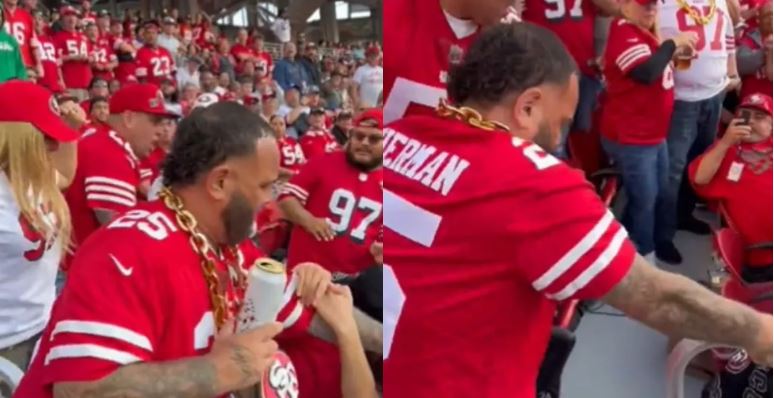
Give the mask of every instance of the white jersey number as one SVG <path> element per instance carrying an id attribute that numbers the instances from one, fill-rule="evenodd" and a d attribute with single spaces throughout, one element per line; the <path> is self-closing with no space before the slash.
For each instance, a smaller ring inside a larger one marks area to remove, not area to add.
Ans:
<path id="1" fill-rule="evenodd" d="M 111 229 L 132 228 L 136 228 L 155 240 L 162 240 L 168 237 L 171 232 L 178 231 L 175 225 L 165 214 L 158 212 L 151 213 L 145 210 L 136 209 L 129 211 L 122 216 L 117 218 L 110 223 L 107 228 Z"/>
<path id="2" fill-rule="evenodd" d="M 697 52 L 703 51 L 709 45 L 708 51 L 720 51 L 724 49 L 725 33 L 725 22 L 726 18 L 722 10 L 716 8 L 716 13 L 713 21 L 706 25 L 700 25 L 695 22 L 685 9 L 679 9 L 677 12 L 677 21 L 678 29 L 682 32 L 694 32 L 699 36 L 695 48 Z M 696 13 L 705 17 L 709 15 L 711 11 L 709 6 L 705 6 L 701 7 L 691 6 Z M 708 44 L 708 35 L 710 40 Z"/>
<path id="3" fill-rule="evenodd" d="M 582 4 L 582 0 L 568 0 L 572 2 L 572 6 L 568 11 L 565 2 L 567 0 L 545 0 L 546 3 L 545 14 L 546 19 L 551 20 L 562 19 L 569 15 L 570 18 L 578 19 L 583 17 Z"/>
<path id="4" fill-rule="evenodd" d="M 332 223 L 331 228 L 338 234 L 343 234 L 349 229 L 354 214 L 356 210 L 366 211 L 366 215 L 355 228 L 351 230 L 350 235 L 358 243 L 363 242 L 368 228 L 379 216 L 382 210 L 382 204 L 366 197 L 356 198 L 352 192 L 341 188 L 334 191 L 329 202 L 329 209 L 333 215 L 338 217 L 338 221 Z"/>

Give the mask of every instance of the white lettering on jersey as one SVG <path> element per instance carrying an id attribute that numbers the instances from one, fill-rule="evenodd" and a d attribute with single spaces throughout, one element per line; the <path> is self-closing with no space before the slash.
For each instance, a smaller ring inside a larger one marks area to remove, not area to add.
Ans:
<path id="1" fill-rule="evenodd" d="M 444 151 L 439 152 L 437 148 L 420 142 L 392 129 L 386 128 L 384 132 L 385 141 L 383 158 L 385 167 L 408 178 L 415 180 L 444 196 L 447 196 L 464 171 L 470 166 L 469 161 L 458 156 Z"/>
<path id="2" fill-rule="evenodd" d="M 122 216 L 117 218 L 108 225 L 107 229 L 131 228 L 135 227 L 150 237 L 156 240 L 162 240 L 167 238 L 170 233 L 178 231 L 176 225 L 164 214 L 160 212 L 156 212 L 152 213 L 148 211 L 139 209 L 129 211 Z"/>

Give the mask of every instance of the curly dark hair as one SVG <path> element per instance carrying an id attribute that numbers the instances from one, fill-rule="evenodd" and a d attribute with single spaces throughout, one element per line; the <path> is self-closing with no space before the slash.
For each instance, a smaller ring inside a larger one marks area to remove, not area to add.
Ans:
<path id="1" fill-rule="evenodd" d="M 548 83 L 563 84 L 577 69 L 576 64 L 558 37 L 552 32 L 542 27 L 528 23 L 499 24 L 485 30 L 470 47 L 459 65 L 451 68 L 447 88 L 450 99 L 457 104 L 473 102 L 486 106 L 497 104 L 506 96 L 520 93 L 529 88 Z"/>
<path id="2" fill-rule="evenodd" d="M 254 154 L 256 139 L 273 137 L 271 128 L 261 117 L 236 102 L 220 102 L 205 108 L 194 109 L 191 114 L 182 120 L 179 125 L 169 153 L 163 163 L 163 181 L 165 186 L 184 186 L 192 184 L 202 175 L 231 158 Z"/>

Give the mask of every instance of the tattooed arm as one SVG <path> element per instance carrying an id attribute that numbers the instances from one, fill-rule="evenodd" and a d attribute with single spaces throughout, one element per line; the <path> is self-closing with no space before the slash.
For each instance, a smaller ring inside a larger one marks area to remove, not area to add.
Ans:
<path id="1" fill-rule="evenodd" d="M 281 324 L 275 323 L 234 336 L 225 330 L 216 339 L 211 351 L 203 356 L 174 361 L 151 363 L 139 363 L 121 367 L 103 379 L 91 382 L 79 382 L 55 383 L 53 388 L 54 398 L 164 398 L 175 397 L 198 398 L 210 398 L 234 391 L 249 387 L 259 382 L 260 376 L 270 363 L 272 356 L 277 350 L 277 343 L 271 339 L 282 330 Z"/>
<path id="2" fill-rule="evenodd" d="M 383 331 L 381 323 L 373 319 L 355 307 L 353 313 L 360 339 L 366 351 L 381 354 L 383 349 Z M 307 332 L 316 337 L 331 343 L 336 343 L 336 336 L 333 330 L 322 317 L 315 315 Z"/>
<path id="3" fill-rule="evenodd" d="M 753 358 L 767 365 L 771 365 L 772 325 L 772 316 L 759 313 L 749 307 L 717 295 L 695 282 L 683 276 L 663 271 L 656 268 L 638 255 L 628 274 L 603 300 L 607 303 L 648 326 L 667 334 L 741 347 L 746 349 Z"/>

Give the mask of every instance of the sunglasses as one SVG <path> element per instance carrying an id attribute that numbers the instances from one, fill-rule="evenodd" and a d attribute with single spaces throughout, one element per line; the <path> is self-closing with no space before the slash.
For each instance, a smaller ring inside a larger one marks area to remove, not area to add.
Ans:
<path id="1" fill-rule="evenodd" d="M 375 145 L 381 143 L 383 140 L 383 136 L 379 134 L 370 134 L 360 131 L 356 130 L 352 130 L 350 134 L 350 140 L 361 142 L 366 142 L 370 145 Z"/>

